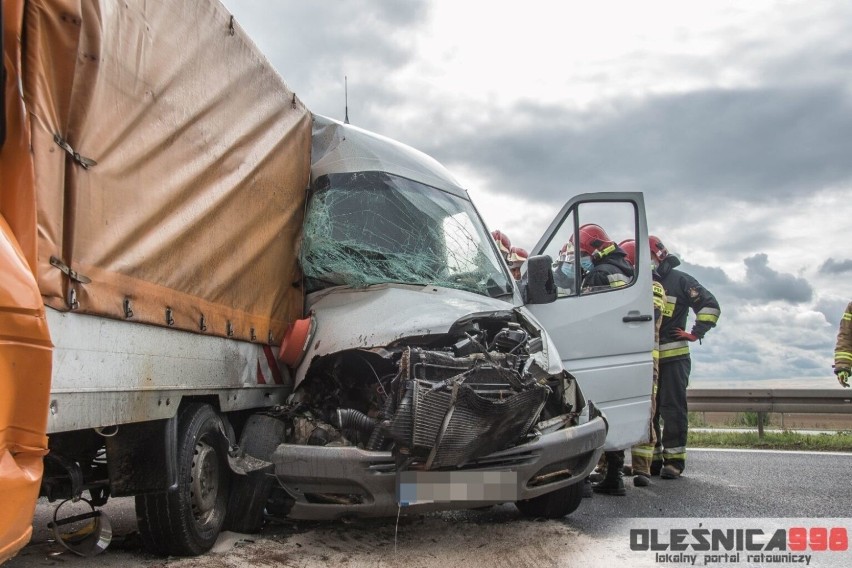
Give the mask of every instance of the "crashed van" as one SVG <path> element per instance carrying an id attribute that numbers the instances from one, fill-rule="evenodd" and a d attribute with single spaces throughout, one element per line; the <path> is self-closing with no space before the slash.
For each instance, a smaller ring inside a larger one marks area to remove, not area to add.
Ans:
<path id="1" fill-rule="evenodd" d="M 513 282 L 466 190 L 439 163 L 405 145 L 310 113 L 219 0 L 176 2 L 85 0 L 2 0 L 0 9 L 0 430 L 0 564 L 29 542 L 37 498 L 54 502 L 54 539 L 80 555 L 103 551 L 111 531 L 102 506 L 114 497 L 133 497 L 142 547 L 153 554 L 191 556 L 209 551 L 223 528 L 247 533 L 260 527 L 266 514 L 321 519 L 515 502 L 524 513 L 546 516 L 566 515 L 579 504 L 579 485 L 604 449 L 629 447 L 646 436 L 650 409 L 652 340 L 650 272 L 641 270 L 626 287 L 585 293 L 569 268 L 580 260 L 552 262 L 585 222 L 600 223 L 616 239 L 648 237 L 641 194 L 590 193 L 572 198 L 535 245 L 520 283 Z"/>
<path id="2" fill-rule="evenodd" d="M 555 286 L 551 258 L 587 218 L 622 215 L 625 234 L 640 241 L 647 235 L 641 194 L 587 194 L 571 200 L 541 238 L 519 284 L 513 280 L 465 188 L 437 161 L 403 144 L 347 124 L 314 115 L 311 180 L 300 254 L 308 317 L 289 333 L 281 350 L 293 370 L 294 391 L 277 413 L 283 443 L 269 445 L 270 454 L 256 456 L 273 462 L 276 484 L 268 504 L 274 513 L 302 519 L 395 515 L 402 512 L 475 507 L 513 501 L 524 515 L 557 518 L 573 512 L 581 502 L 582 480 L 591 472 L 604 449 L 629 447 L 645 437 L 650 409 L 652 327 L 651 271 L 640 271 L 628 287 L 578 296 Z"/>

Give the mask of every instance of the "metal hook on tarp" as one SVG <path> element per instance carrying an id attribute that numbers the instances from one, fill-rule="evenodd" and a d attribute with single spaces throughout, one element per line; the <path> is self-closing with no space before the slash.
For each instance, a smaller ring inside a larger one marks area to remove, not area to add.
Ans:
<path id="1" fill-rule="evenodd" d="M 54 134 L 54 141 L 57 145 L 68 153 L 72 158 L 76 162 L 85 169 L 88 169 L 93 166 L 97 165 L 97 161 L 83 156 L 74 150 L 69 143 L 58 134 Z"/>
<path id="2" fill-rule="evenodd" d="M 101 511 L 96 510 L 90 500 L 80 498 L 78 502 L 84 502 L 91 508 L 90 512 L 70 516 L 63 519 L 57 519 L 60 509 L 72 499 L 66 499 L 57 506 L 53 514 L 53 521 L 48 524 L 57 542 L 71 552 L 83 557 L 90 557 L 101 553 L 108 547 L 112 538 L 112 528 L 108 516 Z M 86 520 L 92 520 L 80 528 L 66 532 L 62 532 L 62 527 Z"/>

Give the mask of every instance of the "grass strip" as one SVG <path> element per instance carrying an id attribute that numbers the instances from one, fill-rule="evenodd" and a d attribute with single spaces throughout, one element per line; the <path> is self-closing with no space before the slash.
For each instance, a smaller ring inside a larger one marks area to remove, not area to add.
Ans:
<path id="1" fill-rule="evenodd" d="M 702 432 L 688 431 L 688 447 L 711 447 L 790 450 L 829 451 L 852 452 L 852 433 L 844 432 L 829 434 L 800 434 L 792 431 L 776 432 L 766 432 L 762 438 L 758 437 L 758 432 Z"/>

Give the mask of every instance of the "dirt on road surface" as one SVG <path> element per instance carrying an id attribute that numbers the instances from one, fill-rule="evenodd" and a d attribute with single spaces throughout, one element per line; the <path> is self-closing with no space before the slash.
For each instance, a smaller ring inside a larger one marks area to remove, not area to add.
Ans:
<path id="1" fill-rule="evenodd" d="M 32 543 L 5 566 L 12 568 L 46 566 L 116 568 L 120 567 L 173 568 L 203 567 L 209 568 L 276 567 L 312 568 L 322 566 L 427 568 L 459 565 L 495 568 L 511 567 L 548 568 L 570 564 L 594 566 L 601 557 L 611 559 L 616 546 L 624 549 L 624 561 L 630 563 L 630 553 L 623 538 L 611 541 L 598 535 L 593 537 L 572 526 L 571 517 L 556 521 L 524 519 L 511 504 L 483 510 L 448 512 L 395 518 L 324 522 L 269 522 L 259 535 L 246 535 L 227 532 L 222 534 L 211 552 L 202 557 L 165 559 L 146 555 L 141 551 L 135 529 L 132 501 L 116 499 L 104 508 L 110 516 L 117 536 L 105 553 L 92 558 L 77 557 L 53 542 L 50 533 L 39 523 Z M 40 502 L 42 517 L 51 506 Z"/>

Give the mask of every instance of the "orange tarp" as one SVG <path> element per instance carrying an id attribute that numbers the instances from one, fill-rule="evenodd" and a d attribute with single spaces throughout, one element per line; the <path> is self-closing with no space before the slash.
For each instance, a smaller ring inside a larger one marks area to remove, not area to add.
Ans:
<path id="1" fill-rule="evenodd" d="M 218 2 L 55 0 L 26 1 L 23 72 L 24 101 L 30 121 L 37 221 L 37 279 L 46 304 L 57 309 L 124 318 L 198 332 L 278 343 L 288 322 L 301 315 L 302 301 L 296 257 L 310 164 L 311 115 Z"/>

